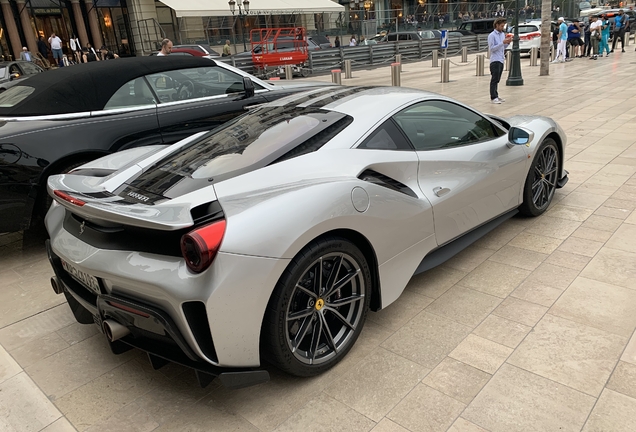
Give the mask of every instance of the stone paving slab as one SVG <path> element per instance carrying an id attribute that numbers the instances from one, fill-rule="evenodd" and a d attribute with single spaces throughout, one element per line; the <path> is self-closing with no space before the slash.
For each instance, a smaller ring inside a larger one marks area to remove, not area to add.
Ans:
<path id="1" fill-rule="evenodd" d="M 76 324 L 62 297 L 54 295 L 48 283 L 51 273 L 40 236 L 25 232 L 0 235 L 0 430 L 5 431 L 280 431 L 312 430 L 383 431 L 635 431 L 636 422 L 636 211 L 636 91 L 632 85 L 636 53 L 631 48 L 594 62 L 584 58 L 551 66 L 550 77 L 539 77 L 539 67 L 529 67 L 529 58 L 521 58 L 525 86 L 505 87 L 505 71 L 499 94 L 507 100 L 503 105 L 491 105 L 488 95 L 489 76 L 477 77 L 472 55 L 468 65 L 451 65 L 449 84 L 440 82 L 440 70 L 431 67 L 431 60 L 403 65 L 402 85 L 438 92 L 495 115 L 534 114 L 556 119 L 568 134 L 566 164 L 571 182 L 557 192 L 551 209 L 538 219 L 514 218 L 437 269 L 412 278 L 402 298 L 379 313 L 371 313 L 358 342 L 343 361 L 323 376 L 299 380 L 272 369 L 270 383 L 234 392 L 223 388 L 216 381 L 204 390 L 198 387 L 192 372 L 174 364 L 153 372 L 139 351 L 115 357 L 93 327 Z M 354 71 L 354 79 L 342 81 L 351 85 L 390 85 L 389 67 Z M 329 75 L 311 78 L 329 82 Z"/>

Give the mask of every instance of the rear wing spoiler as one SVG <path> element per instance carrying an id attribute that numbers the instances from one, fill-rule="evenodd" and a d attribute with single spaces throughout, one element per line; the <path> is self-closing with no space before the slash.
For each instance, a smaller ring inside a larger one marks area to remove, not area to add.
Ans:
<path id="1" fill-rule="evenodd" d="M 151 205 L 139 203 L 131 204 L 125 201 L 120 197 L 104 191 L 78 191 L 73 186 L 79 182 L 95 178 L 69 174 L 49 176 L 47 187 L 49 193 L 56 203 L 64 207 L 74 214 L 90 221 L 103 222 L 167 231 L 175 231 L 195 225 L 190 212 L 190 206 L 184 203 L 178 204 L 172 204 L 168 199 L 166 203 Z"/>

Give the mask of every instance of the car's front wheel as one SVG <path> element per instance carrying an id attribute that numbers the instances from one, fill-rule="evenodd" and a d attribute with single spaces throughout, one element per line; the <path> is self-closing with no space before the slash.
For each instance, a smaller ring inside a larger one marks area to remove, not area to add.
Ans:
<path id="1" fill-rule="evenodd" d="M 538 148 L 525 182 L 523 203 L 519 208 L 521 214 L 528 216 L 537 216 L 545 212 L 549 206 L 554 196 L 556 189 L 558 180 L 559 162 L 560 154 L 556 143 L 553 139 L 547 138 L 541 144 Z"/>
<path id="2" fill-rule="evenodd" d="M 371 294 L 371 272 L 363 253 L 351 241 L 338 237 L 329 237 L 315 241 L 302 250 L 291 262 L 278 283 L 269 302 L 262 331 L 262 347 L 265 358 L 284 371 L 297 376 L 311 376 L 319 374 L 333 366 L 345 356 L 357 339 L 365 322 Z"/>

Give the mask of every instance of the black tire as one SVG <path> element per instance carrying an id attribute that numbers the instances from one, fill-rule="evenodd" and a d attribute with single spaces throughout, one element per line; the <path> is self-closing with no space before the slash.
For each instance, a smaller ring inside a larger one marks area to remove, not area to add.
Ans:
<path id="1" fill-rule="evenodd" d="M 372 291 L 372 281 L 370 268 L 362 252 L 352 243 L 344 238 L 331 236 L 310 243 L 293 259 L 279 280 L 269 301 L 264 319 L 261 337 L 262 352 L 266 360 L 289 374 L 306 377 L 320 374 L 338 363 L 354 345 L 364 325 Z"/>
<path id="2" fill-rule="evenodd" d="M 560 157 L 561 156 L 556 142 L 550 138 L 546 138 L 538 148 L 527 176 L 524 188 L 523 202 L 519 209 L 521 214 L 527 216 L 538 216 L 544 213 L 548 208 L 553 198 L 556 188 L 558 180 Z"/>

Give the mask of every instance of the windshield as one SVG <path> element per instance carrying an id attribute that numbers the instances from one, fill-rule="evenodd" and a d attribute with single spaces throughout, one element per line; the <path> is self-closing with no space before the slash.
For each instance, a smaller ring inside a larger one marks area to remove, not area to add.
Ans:
<path id="1" fill-rule="evenodd" d="M 8 108 L 13 107 L 25 99 L 35 91 L 34 87 L 24 86 L 13 86 L 0 94 L 0 108 Z"/>
<path id="2" fill-rule="evenodd" d="M 535 32 L 539 31 L 539 28 L 537 26 L 533 25 L 520 25 L 519 28 L 519 33 L 528 33 Z M 514 26 L 510 28 L 512 33 L 514 30 Z"/>

